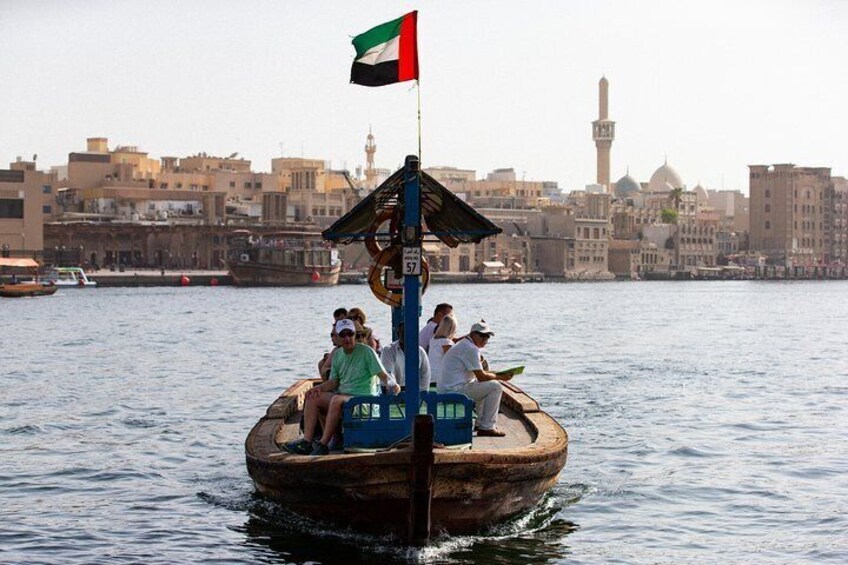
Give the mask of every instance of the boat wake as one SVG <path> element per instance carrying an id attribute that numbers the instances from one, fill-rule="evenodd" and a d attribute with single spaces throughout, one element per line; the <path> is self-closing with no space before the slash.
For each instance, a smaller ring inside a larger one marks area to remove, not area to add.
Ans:
<path id="1" fill-rule="evenodd" d="M 205 493 L 199 495 L 208 502 L 234 509 L 246 502 L 249 517 L 245 525 L 230 528 L 245 535 L 249 544 L 263 547 L 287 561 L 301 562 L 306 561 L 332 562 L 343 556 L 348 563 L 379 561 L 393 563 L 439 563 L 447 561 L 455 563 L 489 563 L 526 561 L 537 562 L 560 558 L 567 553 L 567 547 L 561 542 L 564 537 L 579 528 L 559 515 L 564 508 L 574 503 L 574 493 L 557 489 L 547 494 L 537 506 L 524 514 L 475 535 L 455 536 L 435 534 L 428 546 L 421 548 L 409 547 L 398 537 L 366 534 L 317 522 L 294 514 L 275 502 L 250 493 L 248 501 L 241 496 L 224 500 Z"/>

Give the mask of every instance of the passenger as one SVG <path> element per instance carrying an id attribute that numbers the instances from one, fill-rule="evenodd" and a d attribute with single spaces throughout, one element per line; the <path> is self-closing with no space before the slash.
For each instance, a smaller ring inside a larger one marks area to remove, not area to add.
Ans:
<path id="1" fill-rule="evenodd" d="M 366 333 L 366 339 L 365 343 L 371 347 L 379 355 L 381 348 L 380 342 L 376 335 L 371 328 L 366 326 L 366 316 L 364 312 L 361 308 L 355 307 L 349 310 L 348 313 L 347 318 L 360 324 Z"/>
<path id="2" fill-rule="evenodd" d="M 332 362 L 332 358 L 335 352 L 340 347 L 340 341 L 335 331 L 335 325 L 338 321 L 347 317 L 348 313 L 347 308 L 337 308 L 333 313 L 334 320 L 330 335 L 333 348 L 328 352 L 326 352 L 318 364 L 319 375 L 325 382 L 329 377 Z"/>
<path id="3" fill-rule="evenodd" d="M 335 324 L 330 333 L 332 348 L 329 352 L 326 352 L 318 364 L 318 369 L 319 375 L 323 381 L 326 381 L 329 377 L 332 364 L 332 360 L 334 355 L 341 345 L 340 341 L 335 331 Z"/>
<path id="4" fill-rule="evenodd" d="M 328 380 L 309 390 L 306 394 L 304 413 L 304 434 L 302 439 L 286 443 L 283 447 L 286 451 L 296 454 L 326 455 L 329 451 L 328 445 L 340 424 L 344 403 L 354 395 L 377 395 L 377 383 L 376 377 L 383 382 L 392 394 L 396 394 L 400 389 L 394 379 L 388 375 L 373 350 L 355 341 L 356 328 L 353 321 L 345 319 L 336 323 L 335 330 L 341 342 L 342 350 L 333 356 L 332 369 Z M 315 432 L 321 412 L 326 412 L 326 420 L 320 440 L 315 442 Z"/>
<path id="5" fill-rule="evenodd" d="M 453 308 L 450 304 L 444 303 L 440 303 L 435 307 L 433 316 L 421 330 L 419 334 L 419 346 L 429 351 L 429 343 L 433 336 L 436 329 L 444 316 L 451 314 L 453 312 Z"/>
<path id="6" fill-rule="evenodd" d="M 363 327 L 366 323 L 366 316 L 364 312 L 361 308 L 356 307 L 349 309 L 346 318 L 360 323 Z"/>
<path id="7" fill-rule="evenodd" d="M 432 381 L 439 387 L 443 358 L 446 352 L 454 345 L 454 341 L 457 325 L 456 319 L 452 313 L 443 317 L 429 343 L 428 354 Z"/>
<path id="8" fill-rule="evenodd" d="M 388 373 L 394 376 L 399 385 L 405 385 L 405 361 L 403 324 L 398 325 L 398 340 L 393 342 L 382 350 L 380 357 L 383 365 Z M 423 349 L 419 347 L 419 390 L 425 392 L 429 390 L 431 379 L 431 369 L 427 354 Z"/>
<path id="9" fill-rule="evenodd" d="M 462 339 L 446 352 L 442 361 L 439 392 L 456 392 L 464 394 L 475 401 L 478 417 L 477 436 L 502 437 L 507 435 L 495 427 L 502 393 L 502 386 L 499 381 L 511 380 L 513 374 L 509 373 L 498 374 L 485 370 L 482 365 L 480 351 L 494 334 L 486 322 L 482 320 L 472 325 L 469 335 Z"/>

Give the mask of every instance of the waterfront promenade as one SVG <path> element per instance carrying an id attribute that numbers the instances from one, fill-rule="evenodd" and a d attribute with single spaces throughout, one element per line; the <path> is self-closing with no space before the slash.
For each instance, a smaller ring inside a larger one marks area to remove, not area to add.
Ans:
<path id="1" fill-rule="evenodd" d="M 190 269 L 176 270 L 140 269 L 127 269 L 123 271 L 112 271 L 105 268 L 88 274 L 89 278 L 97 282 L 99 287 L 134 287 L 157 286 L 182 286 L 181 280 L 183 276 L 188 277 L 189 281 L 188 286 L 232 285 L 232 278 L 226 270 L 200 270 Z"/>

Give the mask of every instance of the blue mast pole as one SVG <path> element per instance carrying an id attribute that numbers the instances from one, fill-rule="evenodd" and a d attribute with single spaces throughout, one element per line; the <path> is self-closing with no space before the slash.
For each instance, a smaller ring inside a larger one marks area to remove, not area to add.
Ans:
<path id="1" fill-rule="evenodd" d="M 405 400 L 407 429 L 412 433 L 414 419 L 418 412 L 419 392 L 418 388 L 419 372 L 418 326 L 420 310 L 421 240 L 420 191 L 419 158 L 413 154 L 406 157 L 404 171 L 404 213 L 402 233 L 404 286 L 403 295 L 403 302 L 405 374 L 406 389 Z"/>

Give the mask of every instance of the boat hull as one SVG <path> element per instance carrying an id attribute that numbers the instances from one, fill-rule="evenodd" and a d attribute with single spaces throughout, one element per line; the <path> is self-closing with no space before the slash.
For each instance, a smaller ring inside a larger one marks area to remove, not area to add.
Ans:
<path id="1" fill-rule="evenodd" d="M 411 450 L 407 448 L 374 453 L 333 454 L 317 458 L 290 455 L 280 451 L 277 443 L 291 434 L 292 421 L 298 421 L 303 392 L 312 386 L 310 380 L 306 389 L 297 384 L 284 393 L 252 430 L 246 441 L 247 468 L 258 492 L 279 502 L 295 513 L 318 521 L 339 523 L 359 530 L 383 534 L 390 533 L 403 537 L 407 535 L 411 496 L 410 477 Z M 438 448 L 434 450 L 431 520 L 432 531 L 467 535 L 508 519 L 533 507 L 555 483 L 567 459 L 567 433 L 550 416 L 539 410 L 521 415 L 537 434 L 536 440 L 528 445 L 514 448 L 457 450 Z"/>
<path id="2" fill-rule="evenodd" d="M 31 283 L 20 283 L 18 284 L 6 284 L 0 285 L 0 297 L 6 297 L 10 298 L 19 297 L 42 296 L 52 295 L 57 291 L 57 287 L 51 284 Z"/>
<path id="3" fill-rule="evenodd" d="M 341 266 L 326 267 L 289 267 L 273 264 L 252 262 L 230 261 L 227 265 L 235 285 L 240 286 L 330 286 L 338 284 Z"/>

